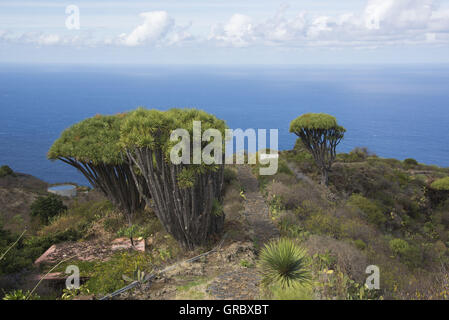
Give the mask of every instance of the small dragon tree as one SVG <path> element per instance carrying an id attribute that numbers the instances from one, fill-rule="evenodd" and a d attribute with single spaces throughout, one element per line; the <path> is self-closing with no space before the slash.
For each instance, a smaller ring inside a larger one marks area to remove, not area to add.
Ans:
<path id="1" fill-rule="evenodd" d="M 125 113 L 113 116 L 103 116 L 99 115 L 82 121 L 65 130 L 51 147 L 48 153 L 48 158 L 52 160 L 60 160 L 76 168 L 83 174 L 93 187 L 101 191 L 125 216 L 131 227 L 134 214 L 145 208 L 145 202 L 141 197 L 133 178 L 132 169 L 118 144 L 120 137 L 120 124 L 126 116 Z M 137 180 L 144 178 L 136 175 Z"/>
<path id="2" fill-rule="evenodd" d="M 166 230 L 185 248 L 190 250 L 207 243 L 211 236 L 218 233 L 223 229 L 224 215 L 221 209 L 222 193 L 224 174 L 224 158 L 222 153 L 216 156 L 221 157 L 221 163 L 206 164 L 203 160 L 192 164 L 195 152 L 191 154 L 188 150 L 193 150 L 194 143 L 199 143 L 202 151 L 206 143 L 200 137 L 199 141 L 192 138 L 194 131 L 194 121 L 201 121 L 201 133 L 210 128 L 217 129 L 223 138 L 226 126 L 224 122 L 202 111 L 191 109 L 173 109 L 166 111 L 151 110 L 140 108 L 127 116 L 121 128 L 121 142 L 130 162 L 134 164 L 146 179 L 143 183 L 140 179 L 135 180 L 140 191 L 148 187 L 151 200 L 147 193 L 142 193 L 148 205 L 154 208 L 157 215 Z M 182 154 L 183 158 L 187 160 L 180 163 L 172 163 L 170 155 L 177 142 L 170 139 L 172 132 L 176 129 L 184 130 L 185 135 L 182 139 L 185 149 L 175 153 Z"/>
<path id="3" fill-rule="evenodd" d="M 301 140 L 305 147 L 312 155 L 318 167 L 320 168 L 322 175 L 321 183 L 324 185 L 328 185 L 328 174 L 335 159 L 336 155 L 336 148 L 342 139 L 346 130 L 344 127 L 338 125 L 335 117 L 322 113 L 307 113 L 293 120 L 290 125 L 290 132 L 295 133 Z"/>

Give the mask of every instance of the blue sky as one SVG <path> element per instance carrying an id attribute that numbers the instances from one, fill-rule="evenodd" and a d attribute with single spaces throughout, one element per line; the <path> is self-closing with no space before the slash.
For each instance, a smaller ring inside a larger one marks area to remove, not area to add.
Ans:
<path id="1" fill-rule="evenodd" d="M 268 0 L 206 0 L 100 1 L 18 1 L 0 1 L 0 63 L 99 63 L 188 64 L 302 64 L 391 63 L 449 63 L 449 0 L 304 0 L 290 1 Z M 80 28 L 69 30 L 66 26 L 66 8 L 69 4 L 79 7 Z"/>

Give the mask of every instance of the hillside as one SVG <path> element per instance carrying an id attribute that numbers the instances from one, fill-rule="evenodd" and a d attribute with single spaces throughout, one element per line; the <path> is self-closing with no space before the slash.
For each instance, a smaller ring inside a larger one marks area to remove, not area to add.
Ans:
<path id="1" fill-rule="evenodd" d="M 63 272 L 68 264 L 78 265 L 85 281 L 80 291 L 69 292 L 65 298 L 85 296 L 99 298 L 126 285 L 122 275 L 131 276 L 136 269 L 155 276 L 150 282 L 115 297 L 115 299 L 410 299 L 446 299 L 449 280 L 447 274 L 449 235 L 449 202 L 446 194 L 437 196 L 428 188 L 433 181 L 449 175 L 449 169 L 419 164 L 412 160 L 383 159 L 359 148 L 348 154 L 339 154 L 330 174 L 328 188 L 320 185 L 320 173 L 309 155 L 298 142 L 293 150 L 281 152 L 278 173 L 273 176 L 258 176 L 258 166 L 226 166 L 223 209 L 226 216 L 223 234 L 208 245 L 191 252 L 185 252 L 163 228 L 151 210 L 147 210 L 135 218 L 132 234 L 137 239 L 144 239 L 146 244 L 145 252 L 133 250 L 109 251 L 105 248 L 112 240 L 129 234 L 125 219 L 104 198 L 92 191 L 75 199 L 64 199 L 69 209 L 50 221 L 49 225 L 39 224 L 32 238 L 29 234 L 14 250 L 16 258 L 8 268 L 1 262 L 3 278 L 25 268 L 29 274 L 49 270 L 52 265 L 33 266 L 32 262 L 53 244 L 60 243 L 60 261 L 69 255 L 67 249 L 70 243 L 80 243 L 78 247 L 89 252 L 86 259 L 75 258 L 60 265 L 55 271 Z M 264 288 L 261 284 L 259 261 L 260 249 L 271 239 L 279 236 L 291 239 L 307 250 L 312 281 L 309 285 L 294 289 L 283 289 L 279 287 Z M 9 194 L 8 198 L 2 197 L 1 209 L 29 216 L 28 206 L 46 185 L 33 179 L 17 176 L 0 181 L 0 193 Z M 367 290 L 364 285 L 367 275 L 365 271 L 370 264 L 380 267 L 380 290 Z M 10 244 L 20 229 L 4 224 L 14 234 L 2 233 Z M 61 291 L 40 293 L 44 298 L 60 298 Z M 16 288 L 33 288 L 33 283 L 15 283 Z M 191 262 L 183 261 L 209 251 L 216 250 Z"/>

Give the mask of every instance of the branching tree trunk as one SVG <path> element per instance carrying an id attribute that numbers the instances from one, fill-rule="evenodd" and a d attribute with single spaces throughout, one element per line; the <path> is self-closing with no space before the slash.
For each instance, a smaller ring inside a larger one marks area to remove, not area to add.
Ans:
<path id="1" fill-rule="evenodd" d="M 160 149 L 152 150 L 145 147 L 127 151 L 129 162 L 137 166 L 144 177 L 144 181 L 132 172 L 136 184 L 147 204 L 155 209 L 156 214 L 167 231 L 186 248 L 190 250 L 197 246 L 205 244 L 210 236 L 221 231 L 224 223 L 224 214 L 220 212 L 214 214 L 213 207 L 215 201 L 221 202 L 224 173 L 224 165 L 217 165 L 217 171 L 207 170 L 203 173 L 197 174 L 191 187 L 179 187 L 178 176 L 185 167 L 183 164 L 175 165 L 165 159 L 163 153 Z M 151 198 L 144 191 L 147 187 Z"/>

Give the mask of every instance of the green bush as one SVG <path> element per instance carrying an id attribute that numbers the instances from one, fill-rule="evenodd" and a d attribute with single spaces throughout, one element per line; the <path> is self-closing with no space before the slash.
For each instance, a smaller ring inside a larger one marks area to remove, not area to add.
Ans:
<path id="1" fill-rule="evenodd" d="M 337 161 L 346 162 L 346 163 L 361 162 L 366 160 L 371 154 L 366 147 L 355 147 L 350 153 L 346 154 L 347 153 L 342 153 L 337 155 Z"/>
<path id="2" fill-rule="evenodd" d="M 90 279 L 87 281 L 86 286 L 92 293 L 105 295 L 113 292 L 123 287 L 127 284 L 123 279 L 123 275 L 130 276 L 138 269 L 148 274 L 152 272 L 151 256 L 138 252 L 119 252 L 112 256 L 108 261 L 91 266 L 92 269 L 89 273 Z"/>
<path id="3" fill-rule="evenodd" d="M 366 249 L 366 244 L 363 240 L 359 239 L 358 239 L 354 241 L 354 245 L 360 250 L 362 250 Z"/>
<path id="4" fill-rule="evenodd" d="M 47 196 L 41 196 L 36 199 L 31 205 L 31 216 L 39 217 L 44 224 L 48 224 L 51 218 L 52 218 L 67 210 L 67 206 L 65 206 L 62 200 L 58 196 L 51 194 Z"/>
<path id="5" fill-rule="evenodd" d="M 403 256 L 406 254 L 410 247 L 408 243 L 404 240 L 399 238 L 391 240 L 390 240 L 389 244 L 390 248 L 395 255 Z"/>
<path id="6" fill-rule="evenodd" d="M 8 166 L 6 165 L 4 165 L 0 167 L 0 177 L 3 177 L 9 175 L 14 175 L 14 173 L 12 169 Z"/>
<path id="7" fill-rule="evenodd" d="M 415 159 L 411 158 L 408 158 L 406 159 L 402 162 L 405 162 L 403 163 L 409 166 L 414 166 L 418 165 L 418 163 Z"/>
<path id="8" fill-rule="evenodd" d="M 449 191 L 449 177 L 445 177 L 434 181 L 431 185 L 431 188 L 436 190 L 443 191 Z"/>
<path id="9" fill-rule="evenodd" d="M 415 245 L 410 245 L 409 243 L 402 239 L 397 238 L 397 239 L 390 240 L 389 244 L 390 248 L 395 255 L 400 257 L 403 262 L 410 268 L 416 268 L 421 266 L 422 262 L 422 257 L 423 259 L 422 253 L 419 247 Z"/>
<path id="10" fill-rule="evenodd" d="M 296 245 L 292 240 L 283 238 L 278 240 L 274 240 L 265 245 L 260 254 L 260 265 L 263 277 L 263 282 L 266 286 L 279 284 L 282 288 L 294 286 L 297 284 L 304 284 L 309 282 L 311 278 L 309 270 L 309 265 L 305 250 Z"/>
<path id="11" fill-rule="evenodd" d="M 379 226 L 384 224 L 387 220 L 382 211 L 375 203 L 359 194 L 352 194 L 347 204 L 357 207 L 367 215 L 367 220 L 371 223 Z"/>

